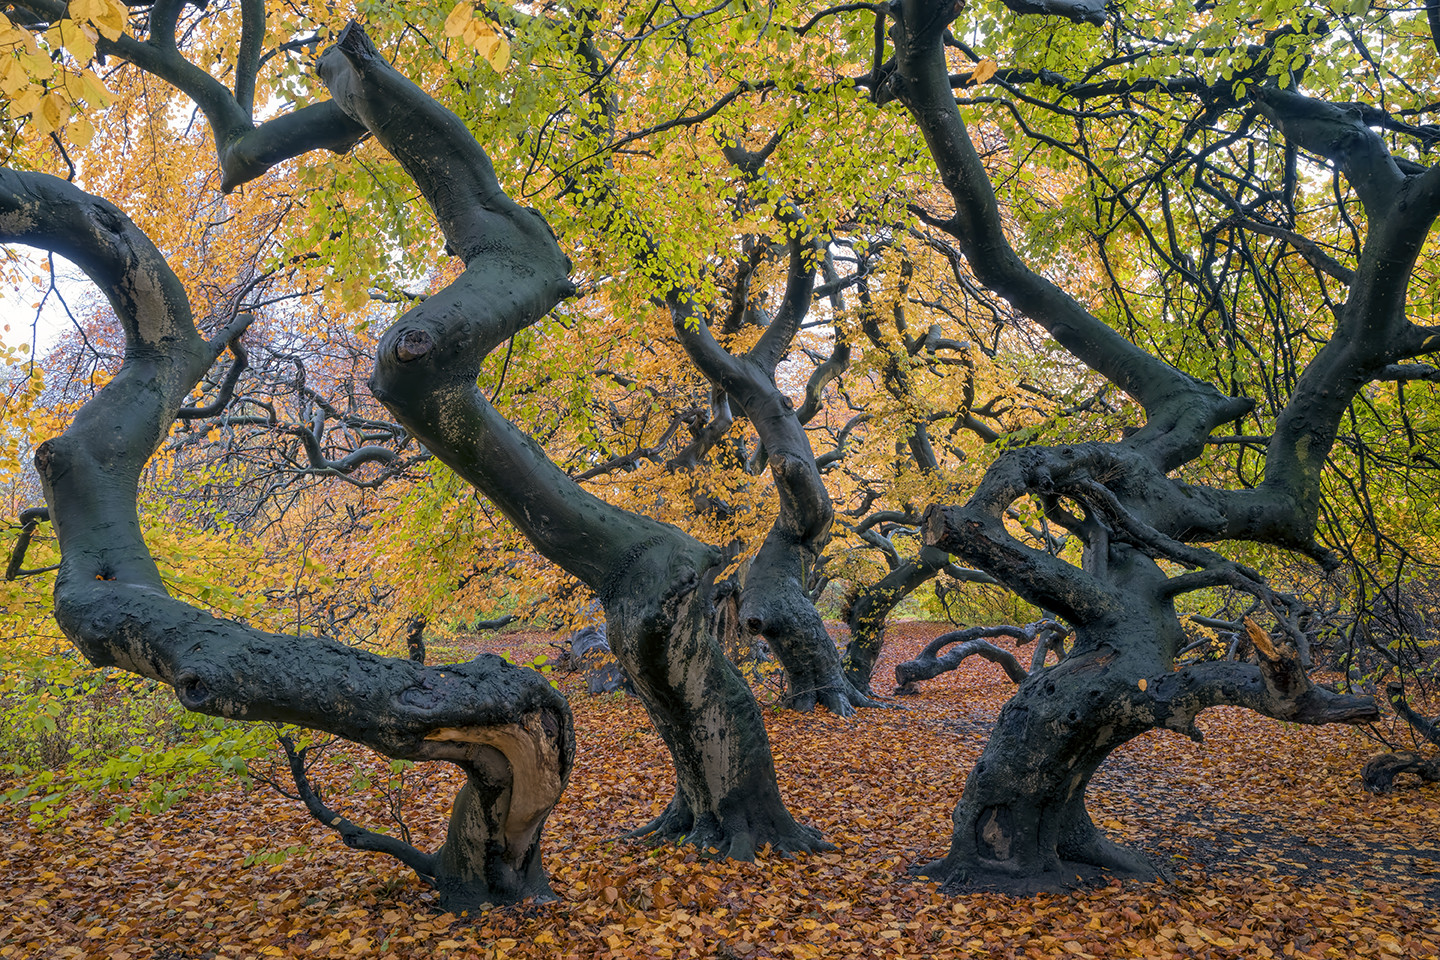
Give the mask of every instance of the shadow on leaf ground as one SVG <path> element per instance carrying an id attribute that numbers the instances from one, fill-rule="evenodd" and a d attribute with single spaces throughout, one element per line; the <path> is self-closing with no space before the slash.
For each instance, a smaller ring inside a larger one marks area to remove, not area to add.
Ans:
<path id="1" fill-rule="evenodd" d="M 1118 752 L 1095 779 L 1092 814 L 1117 840 L 1138 845 L 1172 869 L 1174 883 L 1102 887 L 1059 896 L 1014 899 L 985 894 L 945 896 L 905 874 L 910 865 L 944 852 L 950 811 L 1010 686 L 996 667 L 971 661 L 891 711 L 864 711 L 855 722 L 766 711 L 783 792 L 796 816 L 822 827 L 837 852 L 746 864 L 714 863 L 687 849 L 651 848 L 614 839 L 663 808 L 673 783 L 665 753 L 634 700 L 588 696 L 568 678 L 560 678 L 575 707 L 580 752 L 571 785 L 547 827 L 546 860 L 560 901 L 468 917 L 435 913 L 432 895 L 395 863 L 349 852 L 294 804 L 258 788 L 192 796 L 171 812 L 106 827 L 104 819 L 124 795 L 83 798 L 67 822 L 42 832 L 25 821 L 23 808 L 0 807 L 0 957 L 196 960 L 224 957 L 796 957 L 1311 957 L 1440 958 L 1440 787 L 1405 784 L 1390 797 L 1372 797 L 1359 787 L 1358 772 L 1374 749 L 1351 730 L 1285 726 L 1233 709 L 1203 715 L 1204 746 L 1174 734 L 1148 734 Z M 407 817 L 419 843 L 437 843 L 458 782 L 439 768 L 425 770 L 407 798 Z M 351 790 L 352 766 L 339 757 L 319 775 L 334 805 L 377 827 L 388 822 L 383 799 Z M 894 628 L 883 676 L 944 627 L 906 623 Z M 543 635 L 485 640 L 484 649 L 513 649 L 521 663 L 546 650 Z M 256 862 L 255 853 L 304 846 L 282 863 Z"/>

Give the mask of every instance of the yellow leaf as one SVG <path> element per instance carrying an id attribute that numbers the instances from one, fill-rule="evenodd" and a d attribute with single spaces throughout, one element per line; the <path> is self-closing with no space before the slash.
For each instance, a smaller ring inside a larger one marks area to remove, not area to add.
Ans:
<path id="1" fill-rule="evenodd" d="M 998 62 L 988 58 L 978 63 L 972 74 L 971 83 L 978 85 L 986 82 L 998 71 Z"/>
<path id="2" fill-rule="evenodd" d="M 36 80 L 47 80 L 54 76 L 55 66 L 48 56 L 38 53 L 22 53 L 19 58 L 21 64 L 30 78 Z"/>
<path id="3" fill-rule="evenodd" d="M 1147 678 L 1140 678 L 1138 681 L 1138 686 L 1141 691 L 1146 691 L 1148 684 Z"/>
<path id="4" fill-rule="evenodd" d="M 30 78 L 18 60 L 12 57 L 6 57 L 0 63 L 0 91 L 4 92 L 6 96 L 13 98 L 22 90 L 30 84 Z"/>
<path id="5" fill-rule="evenodd" d="M 486 21 L 471 18 L 462 23 L 454 35 L 459 36 L 462 41 L 476 50 L 496 72 L 503 72 L 509 64 L 511 55 L 509 44 L 505 37 Z M 449 29 L 449 21 L 447 21 L 447 32 Z"/>
<path id="6" fill-rule="evenodd" d="M 446 36 L 451 37 L 461 36 L 473 19 L 473 8 L 468 0 L 462 0 L 453 9 L 445 21 L 444 30 Z"/>
<path id="7" fill-rule="evenodd" d="M 62 125 L 68 114 L 68 104 L 61 90 L 56 90 L 47 95 L 40 104 L 42 115 L 56 128 Z"/>
<path id="8" fill-rule="evenodd" d="M 43 38 L 47 46 L 53 50 L 63 46 L 81 64 L 88 63 L 94 56 L 94 38 L 98 35 L 92 26 L 67 19 L 57 23 L 44 33 Z"/>
<path id="9" fill-rule="evenodd" d="M 41 98 L 36 97 L 34 104 L 29 110 L 34 124 L 35 135 L 41 137 L 47 136 L 60 127 L 60 105 L 52 95 Z M 30 100 L 28 96 L 23 96 L 14 102 L 18 110 L 21 103 Z M 26 95 L 34 94 L 33 89 L 25 91 Z"/>
<path id="10" fill-rule="evenodd" d="M 70 17 L 77 20 L 86 19 L 92 19 L 103 14 L 104 10 L 103 0 L 71 0 L 68 9 Z"/>
<path id="11" fill-rule="evenodd" d="M 93 139 L 95 132 L 94 127 L 88 119 L 81 116 L 68 126 L 68 137 L 75 146 L 83 148 L 87 146 Z"/>
<path id="12" fill-rule="evenodd" d="M 27 31 L 21 30 L 7 19 L 0 18 L 0 47 L 7 47 L 27 45 L 32 41 L 32 35 Z"/>
<path id="13" fill-rule="evenodd" d="M 81 96 L 90 107 L 95 108 L 107 106 L 110 101 L 109 92 L 100 79 L 90 71 L 82 71 L 80 78 Z"/>
<path id="14" fill-rule="evenodd" d="M 113 41 L 123 35 L 127 20 L 127 11 L 123 4 L 117 0 L 91 0 L 90 7 L 98 6 L 100 10 L 88 18 L 107 39 Z"/>
<path id="15" fill-rule="evenodd" d="M 485 56 L 487 61 L 497 73 L 503 73 L 507 68 L 511 58 L 510 45 L 504 36 L 497 35 L 495 45 L 491 53 Z"/>
<path id="16" fill-rule="evenodd" d="M 98 35 L 94 28 L 83 24 L 78 24 L 73 21 L 66 20 L 57 25 L 61 32 L 64 46 L 80 64 L 86 64 L 94 57 L 95 53 L 94 41 Z"/>

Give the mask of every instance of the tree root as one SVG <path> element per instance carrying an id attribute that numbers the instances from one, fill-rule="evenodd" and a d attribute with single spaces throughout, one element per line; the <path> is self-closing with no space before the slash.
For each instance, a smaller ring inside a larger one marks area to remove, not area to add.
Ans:
<path id="1" fill-rule="evenodd" d="M 1361 775 L 1363 785 L 1367 791 L 1379 795 L 1390 793 L 1394 788 L 1395 777 L 1405 773 L 1414 774 L 1426 783 L 1440 782 L 1440 756 L 1426 758 L 1421 754 L 1411 750 L 1377 755 L 1366 764 Z"/>
<path id="2" fill-rule="evenodd" d="M 1047 870 L 1032 871 L 1015 864 L 976 858 L 967 860 L 951 857 L 915 865 L 908 872 L 913 876 L 939 882 L 941 891 L 949 894 L 991 892 L 1014 896 L 1032 896 L 1043 893 L 1060 893 L 1103 886 L 1116 879 L 1135 882 L 1172 881 L 1174 877 L 1143 854 L 1100 837 L 1107 850 L 1095 850 L 1102 863 L 1062 860 Z"/>
<path id="3" fill-rule="evenodd" d="M 799 690 L 788 690 L 781 703 L 787 709 L 802 713 L 812 712 L 818 705 L 838 716 L 847 719 L 853 717 L 858 709 L 895 709 L 897 705 L 878 700 L 867 691 L 861 690 L 841 672 L 837 678 L 832 677 L 829 682 L 817 682 Z"/>
<path id="4" fill-rule="evenodd" d="M 825 852 L 836 848 L 825 840 L 818 829 L 797 823 L 783 809 L 777 814 L 765 811 L 735 811 L 722 818 L 710 812 L 696 818 L 678 793 L 664 811 L 652 821 L 623 835 L 624 840 L 641 840 L 655 846 L 668 843 L 698 847 L 706 857 L 751 862 L 762 848 L 768 847 L 772 855 L 789 856 L 799 853 Z"/>

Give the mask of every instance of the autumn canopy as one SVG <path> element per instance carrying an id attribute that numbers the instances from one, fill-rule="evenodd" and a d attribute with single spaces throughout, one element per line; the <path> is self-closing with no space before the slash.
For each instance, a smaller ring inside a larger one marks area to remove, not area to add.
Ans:
<path id="1" fill-rule="evenodd" d="M 85 791 L 148 789 L 144 813 L 165 811 L 214 770 L 269 783 L 352 848 L 394 857 L 452 913 L 552 897 L 547 822 L 587 755 L 554 663 L 589 671 L 590 688 L 633 693 L 667 758 L 642 784 L 654 819 L 612 824 L 614 833 L 723 860 L 849 856 L 779 776 L 766 706 L 822 724 L 906 724 L 902 700 L 984 660 L 1008 696 L 985 720 L 986 744 L 924 817 L 954 806 L 948 850 L 904 851 L 907 869 L 945 890 L 1037 894 L 1119 879 L 1166 880 L 1173 867 L 1119 835 L 1086 791 L 1117 748 L 1203 737 L 1202 711 L 1228 706 L 1294 725 L 1404 731 L 1368 784 L 1440 780 L 1427 695 L 1435 675 L 1437 434 L 1440 333 L 1431 242 L 1440 178 L 1427 153 L 1440 136 L 1440 13 L 1360 4 L 902 0 L 892 3 L 281 3 L 264 0 L 11 0 L 0 20 L 0 235 L 9 290 L 0 374 L 4 630 L 7 794 L 41 823 L 61 821 Z M 373 750 L 389 797 L 405 777 L 449 785 L 441 842 L 367 825 L 317 780 L 336 741 Z M 547 655 L 500 656 L 473 634 L 513 623 L 558 631 Z M 886 624 L 903 617 L 952 623 L 893 655 Z"/>

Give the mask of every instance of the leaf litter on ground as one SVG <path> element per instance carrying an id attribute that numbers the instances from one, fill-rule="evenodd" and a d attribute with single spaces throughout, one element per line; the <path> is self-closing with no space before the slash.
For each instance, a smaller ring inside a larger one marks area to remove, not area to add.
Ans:
<path id="1" fill-rule="evenodd" d="M 0 958 L 107 957 L 119 960 L 195 960 L 236 957 L 735 958 L 904 957 L 1105 958 L 1440 958 L 1440 787 L 1403 781 L 1392 795 L 1377 798 L 1361 790 L 1358 773 L 1376 747 L 1352 730 L 1279 724 L 1245 711 L 1219 708 L 1201 716 L 1205 744 L 1155 731 L 1112 755 L 1090 789 L 1092 817 L 1117 840 L 1138 846 L 1174 873 L 1173 883 L 1121 884 L 1029 898 L 943 893 L 906 869 L 945 852 L 952 809 L 1011 686 L 997 667 L 974 658 L 888 710 L 865 710 L 853 721 L 765 709 L 783 795 L 797 818 L 820 827 L 836 851 L 785 858 L 761 853 L 755 863 L 716 862 L 694 849 L 618 839 L 664 809 L 674 782 L 665 751 L 636 700 L 615 695 L 589 698 L 577 677 L 558 677 L 574 708 L 579 751 L 570 786 L 548 822 L 543 850 L 558 900 L 461 917 L 437 911 L 432 893 L 395 861 L 348 851 L 297 804 L 261 787 L 196 794 L 168 812 L 104 824 L 124 795 L 83 800 L 65 823 L 38 830 L 19 806 L 0 807 Z M 407 820 L 421 846 L 437 846 L 460 778 L 430 763 L 410 771 Z M 339 757 L 318 774 L 332 802 L 355 820 L 383 827 L 390 817 L 381 798 L 346 788 L 353 775 Z M 875 687 L 946 626 L 906 622 L 892 626 Z M 513 649 L 519 663 L 549 650 L 545 634 L 521 634 L 479 643 L 479 650 Z"/>

